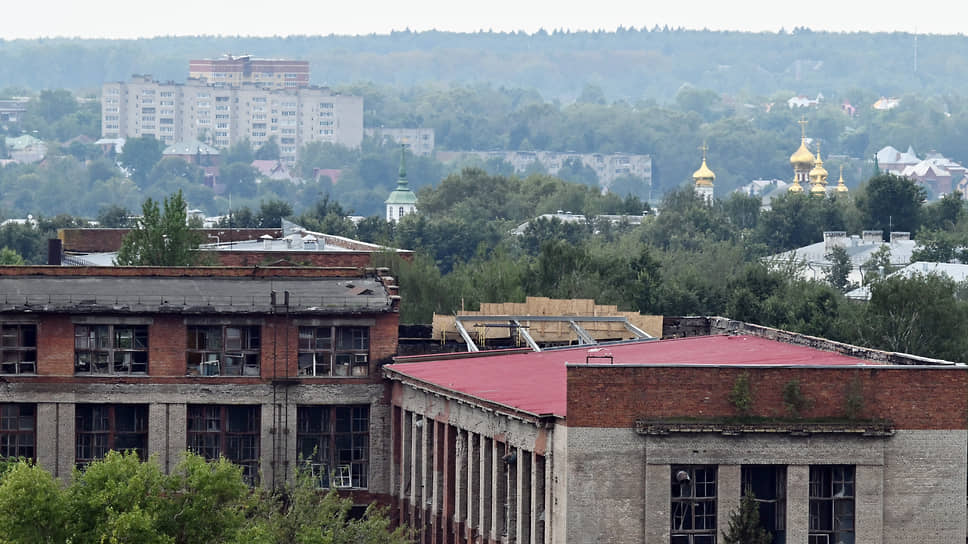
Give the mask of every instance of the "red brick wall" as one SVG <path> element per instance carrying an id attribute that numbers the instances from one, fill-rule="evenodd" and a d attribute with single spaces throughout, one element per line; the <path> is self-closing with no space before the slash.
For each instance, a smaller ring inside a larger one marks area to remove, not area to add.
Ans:
<path id="1" fill-rule="evenodd" d="M 55 315 L 57 316 L 44 316 L 38 324 L 37 353 L 38 361 L 37 374 L 61 376 L 74 376 L 74 326 L 69 316 Z"/>
<path id="2" fill-rule="evenodd" d="M 344 267 L 363 268 L 371 266 L 372 253 L 366 252 L 338 252 L 324 253 L 303 251 L 291 252 L 229 251 L 220 251 L 215 253 L 218 263 L 224 266 L 250 267 L 274 263 L 280 261 L 301 265 L 320 267 Z"/>
<path id="3" fill-rule="evenodd" d="M 749 372 L 754 416 L 787 417 L 783 396 L 784 387 L 792 380 L 798 380 L 803 395 L 811 401 L 812 407 L 801 415 L 805 418 L 844 418 L 849 386 L 856 380 L 861 384 L 863 410 L 859 417 L 892 420 L 898 429 L 965 429 L 968 410 L 968 371 L 953 367 L 915 368 L 793 368 L 675 367 L 618 367 L 593 365 L 568 367 L 567 425 L 579 427 L 632 427 L 639 418 L 711 418 L 736 416 L 736 411 L 728 397 L 738 376 L 744 372 Z"/>

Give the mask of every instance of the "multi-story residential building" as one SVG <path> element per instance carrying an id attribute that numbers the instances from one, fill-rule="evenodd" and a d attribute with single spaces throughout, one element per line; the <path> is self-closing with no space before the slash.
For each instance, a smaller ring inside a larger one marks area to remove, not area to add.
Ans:
<path id="1" fill-rule="evenodd" d="M 222 59 L 214 59 L 191 60 L 189 64 L 189 78 L 199 80 L 209 84 L 224 85 L 237 87 L 249 84 L 276 89 L 292 89 L 309 87 L 310 69 L 308 61 L 284 59 L 258 59 L 247 55 L 237 56 L 227 55 Z"/>
<path id="2" fill-rule="evenodd" d="M 242 466 L 248 479 L 277 485 L 297 463 L 309 463 L 320 475 L 323 485 L 354 490 L 365 504 L 373 495 L 388 494 L 389 403 L 379 368 L 396 352 L 399 300 L 388 277 L 350 268 L 183 268 L 1 267 L 0 272 L 0 381 L 3 393 L 0 403 L 0 457 L 28 457 L 60 477 L 69 477 L 73 468 L 101 457 L 110 449 L 135 450 L 144 457 L 154 456 L 164 469 L 171 469 L 186 448 L 213 459 L 222 455 Z"/>
<path id="3" fill-rule="evenodd" d="M 247 138 L 253 146 L 260 146 L 274 136 L 280 148 L 282 160 L 291 163 L 296 160 L 299 148 L 310 142 L 330 142 L 354 148 L 361 146 L 363 135 L 363 97 L 334 94 L 328 88 L 304 87 L 288 89 L 271 89 L 254 85 L 235 86 L 206 84 L 195 79 L 183 84 L 157 82 L 147 75 L 133 77 L 129 82 L 105 83 L 102 94 L 102 136 L 106 138 L 153 136 L 168 144 L 196 139 L 220 149 Z"/>
<path id="4" fill-rule="evenodd" d="M 365 136 L 375 138 L 391 143 L 405 146 L 412 154 L 422 156 L 429 156 L 434 153 L 435 141 L 435 133 L 433 128 L 371 128 L 365 129 Z"/>

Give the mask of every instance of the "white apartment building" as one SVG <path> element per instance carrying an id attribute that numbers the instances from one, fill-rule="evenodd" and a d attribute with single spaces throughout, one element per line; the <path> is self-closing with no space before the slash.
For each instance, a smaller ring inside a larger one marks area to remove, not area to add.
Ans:
<path id="1" fill-rule="evenodd" d="M 269 89 L 252 86 L 232 87 L 208 84 L 194 79 L 185 84 L 155 82 L 150 76 L 135 75 L 129 82 L 104 83 L 102 95 L 102 138 L 125 138 L 151 135 L 169 145 L 178 141 L 195 139 L 223 149 L 246 138 L 256 148 L 274 136 L 280 147 L 282 160 L 295 162 L 299 148 L 312 141 L 329 142 L 355 148 L 360 146 L 363 138 L 363 97 L 334 94 L 326 88 Z"/>

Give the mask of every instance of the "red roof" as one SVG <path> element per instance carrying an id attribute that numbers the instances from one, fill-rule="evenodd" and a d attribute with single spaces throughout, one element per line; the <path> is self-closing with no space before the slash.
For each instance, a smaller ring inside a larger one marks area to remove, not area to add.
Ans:
<path id="1" fill-rule="evenodd" d="M 788 366 L 793 365 L 834 366 L 878 364 L 836 353 L 752 336 L 735 336 L 715 335 L 594 347 L 584 346 L 569 349 L 522 353 L 497 352 L 493 355 L 480 355 L 470 358 L 444 358 L 411 363 L 403 362 L 384 367 L 394 372 L 454 392 L 536 415 L 552 414 L 565 417 L 567 401 L 567 364 L 680 365 L 743 365 Z M 606 358 L 589 358 L 612 356 L 612 361 Z"/>

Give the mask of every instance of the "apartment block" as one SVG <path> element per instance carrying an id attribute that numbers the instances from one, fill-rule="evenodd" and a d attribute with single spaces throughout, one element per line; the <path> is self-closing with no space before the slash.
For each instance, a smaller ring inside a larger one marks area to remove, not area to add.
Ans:
<path id="1" fill-rule="evenodd" d="M 218 148 L 225 148 L 246 138 L 256 148 L 275 136 L 284 161 L 294 162 L 301 147 L 310 142 L 329 142 L 353 148 L 361 146 L 363 135 L 363 97 L 334 94 L 329 89 L 320 87 L 268 88 L 255 85 L 232 86 L 193 80 L 183 84 L 156 82 L 148 75 L 134 76 L 127 82 L 105 83 L 102 92 L 102 136 L 106 138 L 122 138 L 152 136 L 170 145 L 179 141 L 198 140 Z"/>
<path id="2" fill-rule="evenodd" d="M 164 469 L 171 469 L 186 449 L 210 458 L 225 457 L 241 465 L 248 480 L 276 486 L 300 462 L 319 474 L 320 485 L 352 491 L 363 505 L 388 491 L 389 406 L 379 368 L 396 352 L 399 313 L 391 279 L 342 268 L 195 268 L 1 267 L 0 272 L 0 389 L 0 457 L 29 457 L 60 478 L 70 478 L 72 469 L 102 457 L 109 449 L 137 451 L 144 459 L 153 455 Z"/>
<path id="3" fill-rule="evenodd" d="M 405 146 L 412 154 L 420 156 L 429 156 L 433 154 L 435 145 L 435 132 L 433 128 L 369 128 L 364 130 L 367 137 L 376 138 L 387 143 Z"/>
<path id="4" fill-rule="evenodd" d="M 227 55 L 223 58 L 213 59 L 191 60 L 189 64 L 189 78 L 199 80 L 207 84 L 231 86 L 238 87 L 250 84 L 275 89 L 292 89 L 309 87 L 310 75 L 309 61 L 282 59 L 258 59 L 247 55 L 237 56 Z"/>

